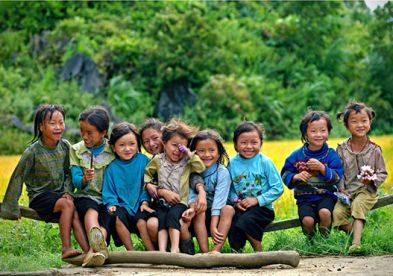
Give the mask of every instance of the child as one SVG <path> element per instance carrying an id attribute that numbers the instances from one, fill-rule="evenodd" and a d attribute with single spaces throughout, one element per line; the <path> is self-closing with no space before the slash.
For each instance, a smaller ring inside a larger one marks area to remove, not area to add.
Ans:
<path id="1" fill-rule="evenodd" d="M 312 238 L 315 232 L 315 225 L 319 222 L 319 230 L 322 235 L 327 235 L 331 226 L 332 218 L 332 212 L 337 198 L 334 194 L 337 190 L 336 186 L 342 177 L 343 171 L 342 163 L 336 152 L 326 144 L 332 127 L 331 121 L 326 113 L 321 111 L 308 111 L 301 121 L 300 125 L 301 139 L 304 145 L 290 154 L 287 158 L 281 172 L 282 179 L 289 189 L 294 189 L 294 195 L 297 201 L 299 219 L 301 223 L 303 231 L 309 238 Z"/>
<path id="2" fill-rule="evenodd" d="M 360 249 L 362 232 L 368 211 L 374 206 L 378 199 L 377 190 L 387 177 L 387 173 L 384 160 L 382 154 L 381 148 L 370 140 L 368 136 L 372 121 L 375 116 L 374 110 L 363 103 L 352 102 L 348 104 L 343 112 L 337 114 L 337 119 L 343 119 L 345 126 L 352 136 L 338 145 L 337 151 L 344 164 L 344 175 L 339 184 L 340 191 L 350 197 L 350 205 L 346 205 L 339 201 L 336 204 L 333 213 L 333 225 L 348 233 L 353 232 L 353 239 L 352 244 L 349 249 L 350 253 Z M 362 166 L 370 166 L 374 173 L 371 173 L 370 177 L 359 177 L 362 171 Z M 352 216 L 352 223 L 347 219 Z"/>
<path id="3" fill-rule="evenodd" d="M 155 155 L 163 152 L 162 131 L 163 123 L 155 118 L 150 118 L 145 120 L 140 129 L 140 136 L 142 140 L 142 144 L 147 152 L 154 156 Z M 137 226 L 141 236 L 149 236 L 150 240 L 147 238 L 143 239 L 146 250 L 155 250 L 157 242 L 158 228 L 158 219 L 155 213 L 151 213 L 144 211 L 137 223 Z M 203 187 L 203 178 L 198 173 L 192 173 L 190 176 L 190 185 L 198 194 L 195 206 L 194 207 L 196 211 L 202 211 L 206 210 L 206 196 Z M 183 227 L 181 230 L 180 251 L 189 254 L 194 254 L 194 248 L 187 228 Z M 148 205 L 152 208 L 156 210 L 158 202 L 154 198 L 153 202 L 143 203 Z M 164 192 L 162 196 L 165 200 L 169 201 L 168 194 Z"/>
<path id="4" fill-rule="evenodd" d="M 223 144 L 223 140 L 217 132 L 213 130 L 208 129 L 199 132 L 192 140 L 190 147 L 190 151 L 195 151 L 204 163 L 206 168 L 202 175 L 204 179 L 207 202 L 207 212 L 197 212 L 193 220 L 194 231 L 198 240 L 200 249 L 202 253 L 208 253 L 208 231 L 213 239 L 214 246 L 211 253 L 220 253 L 229 231 L 234 213 L 234 208 L 226 204 L 231 184 L 231 180 L 230 175 L 227 169 L 224 165 L 229 159 Z M 191 203 L 195 198 L 190 199 Z"/>
<path id="5" fill-rule="evenodd" d="M 235 149 L 239 154 L 231 158 L 228 168 L 233 182 L 230 194 L 230 200 L 236 207 L 235 213 L 229 234 L 229 241 L 231 248 L 237 251 L 241 250 L 244 246 L 247 239 L 255 251 L 262 251 L 262 245 L 261 243 L 265 227 L 274 220 L 274 212 L 272 204 L 283 192 L 283 187 L 280 176 L 271 159 L 260 153 L 263 141 L 263 131 L 261 125 L 248 121 L 250 122 L 244 122 L 237 126 L 234 132 L 233 141 Z"/>
<path id="6" fill-rule="evenodd" d="M 164 153 L 156 154 L 146 167 L 144 180 L 146 188 L 151 196 L 156 197 L 166 195 L 166 199 L 160 198 L 160 205 L 156 210 L 159 223 L 158 232 L 159 251 L 166 251 L 168 240 L 168 231 L 171 244 L 171 252 L 178 253 L 179 251 L 180 230 L 182 225 L 188 227 L 194 214 L 194 208 L 187 209 L 189 189 L 189 179 L 191 171 L 201 173 L 205 168 L 203 163 L 197 155 L 189 150 L 187 146 L 192 136 L 195 132 L 194 128 L 187 125 L 179 120 L 172 120 L 163 127 L 162 137 Z M 154 183 L 153 178 L 158 175 L 158 183 Z"/>
<path id="7" fill-rule="evenodd" d="M 70 156 L 70 162 L 73 186 L 78 190 L 75 193 L 75 205 L 80 217 L 84 224 L 85 230 L 88 234 L 88 239 L 91 247 L 83 262 L 83 266 L 91 266 L 102 265 L 109 254 L 105 240 L 109 243 L 109 237 L 111 217 L 102 201 L 102 189 L 104 170 L 109 163 L 114 159 L 113 153 L 106 140 L 110 121 L 108 113 L 103 107 L 91 107 L 82 112 L 79 117 L 81 136 L 83 140 L 71 147 Z M 92 254 L 97 251 L 100 254 Z"/>
<path id="8" fill-rule="evenodd" d="M 62 243 L 62 259 L 82 254 L 79 250 L 71 249 L 70 232 L 73 227 L 74 235 L 84 252 L 88 252 L 89 248 L 84 232 L 74 205 L 73 198 L 70 193 L 69 148 L 70 146 L 68 141 L 62 138 L 65 128 L 65 118 L 63 106 L 44 104 L 39 106 L 35 113 L 34 120 L 34 135 L 31 145 L 26 149 L 13 173 L 9 183 L 2 207 L 2 213 L 9 219 L 18 219 L 20 216 L 20 211 L 18 207 L 18 200 L 22 191 L 23 184 L 25 182 L 30 202 L 29 207 L 33 209 L 39 214 L 40 218 L 47 222 L 53 222 L 58 221 Z"/>
<path id="9" fill-rule="evenodd" d="M 149 197 L 146 191 L 143 192 L 143 185 L 144 169 L 149 160 L 146 156 L 140 153 L 140 142 L 139 135 L 135 126 L 129 123 L 124 122 L 118 124 L 113 127 L 109 142 L 117 158 L 111 162 L 105 171 L 103 189 L 103 202 L 110 213 L 115 215 L 115 227 L 116 231 L 112 234 L 117 247 L 123 245 L 130 251 L 134 249 L 130 236 L 130 232 L 137 233 L 136 225 L 138 209 L 142 200 L 148 201 Z M 140 208 L 150 213 L 155 211 L 144 205 Z M 142 239 L 147 238 L 142 235 Z"/>

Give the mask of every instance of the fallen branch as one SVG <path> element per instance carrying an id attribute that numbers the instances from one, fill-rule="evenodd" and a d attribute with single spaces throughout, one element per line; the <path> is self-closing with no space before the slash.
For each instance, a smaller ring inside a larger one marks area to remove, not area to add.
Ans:
<path id="1" fill-rule="evenodd" d="M 264 231 L 268 232 L 288 229 L 297 227 L 301 226 L 298 218 L 293 218 L 295 219 L 290 219 L 278 221 L 274 222 L 267 226 L 266 230 Z M 23 217 L 36 220 L 41 220 L 37 213 L 32 209 L 27 207 L 19 206 L 20 207 L 21 217 Z M 376 209 L 389 205 L 393 204 L 393 194 L 389 195 L 386 195 L 379 198 L 377 202 L 372 209 Z M 0 218 L 3 218 L 1 213 L 0 211 Z M 0 201 L 0 208 L 1 210 L 1 205 L 2 203 Z"/>
<path id="2" fill-rule="evenodd" d="M 175 253 L 152 251 L 111 251 L 105 264 L 135 263 L 140 264 L 169 265 L 173 265 L 188 268 L 200 268 L 223 267 L 250 268 L 259 268 L 263 266 L 275 264 L 282 264 L 289 265 L 293 267 L 297 267 L 300 260 L 300 256 L 298 252 L 294 251 L 276 251 L 238 254 L 234 253 L 222 254 L 202 254 L 190 255 L 179 253 Z M 84 257 L 85 256 L 81 255 L 71 258 L 63 259 L 63 261 L 76 265 L 81 265 Z"/>

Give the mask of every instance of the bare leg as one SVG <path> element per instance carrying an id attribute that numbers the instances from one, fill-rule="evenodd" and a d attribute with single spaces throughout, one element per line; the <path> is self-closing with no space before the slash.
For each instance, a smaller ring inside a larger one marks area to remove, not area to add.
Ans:
<path id="1" fill-rule="evenodd" d="M 105 228 L 104 228 L 99 225 L 98 217 L 99 215 L 97 211 L 91 208 L 86 212 L 84 220 L 86 233 L 87 232 L 88 233 L 93 226 L 99 227 L 101 230 L 104 236 L 105 241 L 106 239 L 108 234 Z"/>
<path id="2" fill-rule="evenodd" d="M 158 218 L 154 217 L 150 218 L 149 218 L 147 222 L 147 227 L 148 233 L 150 237 L 151 240 L 155 246 L 154 250 L 157 250 L 158 232 L 158 227 L 159 225 Z"/>
<path id="3" fill-rule="evenodd" d="M 171 243 L 171 253 L 179 253 L 179 247 L 180 235 L 180 231 L 176 229 L 172 228 L 169 228 L 169 235 Z"/>
<path id="4" fill-rule="evenodd" d="M 80 221 L 80 219 L 77 211 L 74 211 L 73 222 L 72 226 L 73 228 L 74 235 L 78 243 L 81 247 L 85 254 L 86 253 L 88 252 L 90 247 L 88 243 L 86 235 L 83 227 Z"/>
<path id="5" fill-rule="evenodd" d="M 360 245 L 361 243 L 361 238 L 364 225 L 364 221 L 360 219 L 354 219 L 353 226 L 353 238 L 352 245 Z"/>
<path id="6" fill-rule="evenodd" d="M 353 228 L 353 224 L 352 223 L 348 223 L 350 224 L 347 224 L 339 226 L 339 229 L 347 233 L 348 234 L 350 234 L 352 232 Z"/>
<path id="7" fill-rule="evenodd" d="M 331 218 L 332 214 L 331 213 L 328 209 L 324 208 L 323 208 L 318 211 L 319 216 L 320 220 L 319 225 L 319 230 L 322 236 L 324 236 L 328 235 L 332 220 Z"/>
<path id="8" fill-rule="evenodd" d="M 222 243 L 214 244 L 214 246 L 212 250 L 212 253 L 220 253 L 224 244 L 232 223 L 232 219 L 235 213 L 235 211 L 233 207 L 229 205 L 225 205 L 221 210 L 219 219 L 218 230 L 224 237 L 224 239 Z"/>
<path id="9" fill-rule="evenodd" d="M 315 222 L 313 218 L 309 216 L 305 216 L 302 221 L 303 232 L 304 232 L 306 236 L 311 237 L 314 235 L 315 231 Z"/>
<path id="10" fill-rule="evenodd" d="M 168 243 L 168 231 L 165 229 L 158 231 L 158 239 L 159 247 L 159 251 L 164 252 L 166 252 L 166 250 Z"/>
<path id="11" fill-rule="evenodd" d="M 116 230 L 119 237 L 125 247 L 126 247 L 127 251 L 133 251 L 134 249 L 131 239 L 131 235 L 129 231 L 122 221 L 118 218 L 120 217 L 116 217 Z"/>
<path id="12" fill-rule="evenodd" d="M 149 251 L 154 251 L 155 249 L 153 244 L 150 238 L 147 227 L 147 222 L 143 219 L 139 219 L 137 223 L 137 227 L 146 250 Z"/>
<path id="13" fill-rule="evenodd" d="M 55 204 L 53 211 L 55 213 L 60 212 L 59 227 L 60 231 L 60 235 L 62 243 L 62 258 L 66 258 L 81 254 L 82 252 L 78 250 L 71 249 L 71 242 L 70 238 L 73 219 L 73 215 L 75 210 L 75 206 L 71 200 L 64 198 L 59 198 Z"/>
<path id="14" fill-rule="evenodd" d="M 209 251 L 208 244 L 208 237 L 207 230 L 205 225 L 206 217 L 205 212 L 199 214 L 194 217 L 194 228 L 195 234 L 199 244 L 200 249 L 202 253 L 206 253 Z"/>
<path id="15" fill-rule="evenodd" d="M 249 241 L 255 252 L 261 252 L 262 250 L 262 242 L 253 238 L 247 234 L 246 235 L 246 236 Z"/>

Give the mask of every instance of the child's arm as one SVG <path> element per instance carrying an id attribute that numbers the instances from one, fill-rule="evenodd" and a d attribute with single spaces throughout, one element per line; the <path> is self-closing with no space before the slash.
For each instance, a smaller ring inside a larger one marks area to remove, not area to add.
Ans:
<path id="1" fill-rule="evenodd" d="M 116 210 L 116 206 L 119 206 L 118 197 L 118 195 L 116 189 L 116 183 L 115 181 L 116 177 L 114 173 L 112 172 L 111 167 L 108 167 L 105 171 L 104 175 L 102 191 L 102 195 L 103 203 L 108 209 L 109 213 L 114 213 Z"/>
<path id="2" fill-rule="evenodd" d="M 144 182 L 145 188 L 151 197 L 155 198 L 159 197 L 158 193 L 158 189 L 157 185 L 154 180 L 155 174 L 156 176 L 159 168 L 159 157 L 155 155 L 149 162 L 146 166 L 144 170 Z"/>
<path id="3" fill-rule="evenodd" d="M 25 179 L 30 173 L 34 165 L 34 154 L 27 149 L 22 156 L 15 169 L 12 175 L 7 188 L 3 201 L 1 208 L 1 215 L 3 218 L 16 220 L 20 218 L 20 212 L 18 204 L 18 201 L 22 192 L 23 184 Z"/>
<path id="4" fill-rule="evenodd" d="M 282 180 L 286 186 L 290 189 L 291 189 L 295 188 L 298 181 L 302 181 L 307 182 L 310 176 L 312 175 L 308 174 L 308 175 L 304 173 L 302 175 L 299 171 L 293 164 L 295 162 L 296 158 L 295 152 L 290 155 L 290 156 L 286 158 L 284 165 L 281 171 L 281 176 Z"/>
<path id="5" fill-rule="evenodd" d="M 215 188 L 214 197 L 212 205 L 212 210 L 211 212 L 212 216 L 218 216 L 220 215 L 220 211 L 225 205 L 228 198 L 229 193 L 231 185 L 231 178 L 229 173 L 227 169 L 223 169 L 219 168 L 217 180 L 217 184 Z"/>
<path id="6" fill-rule="evenodd" d="M 284 190 L 283 187 L 281 177 L 272 161 L 268 158 L 264 163 L 264 170 L 266 174 L 267 180 L 268 190 L 257 197 L 259 206 L 264 206 L 272 203 L 279 197 L 280 197 Z"/>
<path id="7" fill-rule="evenodd" d="M 376 191 L 386 179 L 388 175 L 386 168 L 385 162 L 383 157 L 381 149 L 378 147 L 376 148 L 375 157 L 375 172 L 377 176 L 377 179 L 371 182 L 373 183 L 369 184 L 375 187 L 372 188 L 376 188 L 374 190 Z"/>
<path id="8" fill-rule="evenodd" d="M 343 175 L 344 171 L 343 165 L 341 159 L 337 153 L 337 152 L 332 149 L 329 149 L 328 161 L 328 165 L 324 165 L 319 161 L 315 159 L 311 159 L 307 162 L 307 166 L 312 170 L 319 171 L 320 173 L 318 176 L 318 178 L 331 185 L 335 185 L 338 184 L 341 179 Z"/>
<path id="9" fill-rule="evenodd" d="M 170 203 L 172 205 L 176 205 L 174 204 L 180 203 L 180 196 L 178 193 L 165 189 L 162 188 L 158 189 L 158 197 L 163 198 L 164 198 L 166 202 Z"/>
<path id="10" fill-rule="evenodd" d="M 198 173 L 191 173 L 190 178 L 190 189 L 196 191 L 197 195 L 197 197 L 195 203 L 195 209 L 196 213 L 206 211 L 207 207 L 206 197 L 206 193 L 204 189 L 204 181 L 202 176 Z"/>

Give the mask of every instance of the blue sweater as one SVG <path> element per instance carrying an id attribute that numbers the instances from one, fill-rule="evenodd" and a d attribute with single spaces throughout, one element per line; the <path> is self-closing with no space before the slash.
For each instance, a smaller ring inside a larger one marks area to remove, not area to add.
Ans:
<path id="1" fill-rule="evenodd" d="M 297 203 L 308 201 L 317 201 L 326 195 L 328 195 L 335 198 L 334 192 L 337 191 L 337 185 L 342 177 L 344 169 L 340 158 L 333 148 L 329 148 L 326 143 L 320 150 L 312 151 L 308 149 L 308 144 L 304 144 L 303 146 L 290 154 L 287 158 L 281 172 L 282 179 L 289 189 L 294 189 L 295 197 L 297 199 Z M 322 175 L 320 172 L 310 172 L 305 163 L 312 158 L 316 159 L 326 166 L 326 176 Z M 305 170 L 308 171 L 313 175 L 307 183 L 300 181 L 292 183 L 293 176 Z"/>
<path id="2" fill-rule="evenodd" d="M 231 158 L 228 169 L 232 178 L 232 185 L 229 200 L 233 203 L 236 198 L 241 200 L 252 197 L 256 197 L 258 200 L 259 206 L 264 206 L 273 210 L 272 204 L 283 192 L 283 187 L 280 175 L 270 158 L 260 153 L 249 159 L 245 159 L 238 154 Z"/>
<path id="3" fill-rule="evenodd" d="M 204 179 L 204 188 L 206 193 L 207 205 L 208 208 L 211 208 L 211 212 L 212 216 L 219 216 L 221 209 L 225 206 L 228 196 L 231 184 L 231 178 L 229 173 L 227 169 L 222 165 L 216 163 L 205 170 L 202 175 Z M 195 202 L 196 198 L 196 194 L 191 191 L 193 189 L 190 189 L 190 196 L 189 202 Z"/>
<path id="4" fill-rule="evenodd" d="M 144 184 L 143 180 L 145 167 L 149 161 L 149 160 L 144 154 L 138 153 L 129 160 L 124 161 L 117 158 L 110 163 L 106 169 L 104 176 L 103 190 L 102 192 L 103 202 L 107 208 L 112 206 L 123 207 L 127 210 L 130 215 L 134 216 L 138 211 L 141 202 L 145 200 L 149 201 L 150 199 L 148 193 L 143 188 Z"/>

